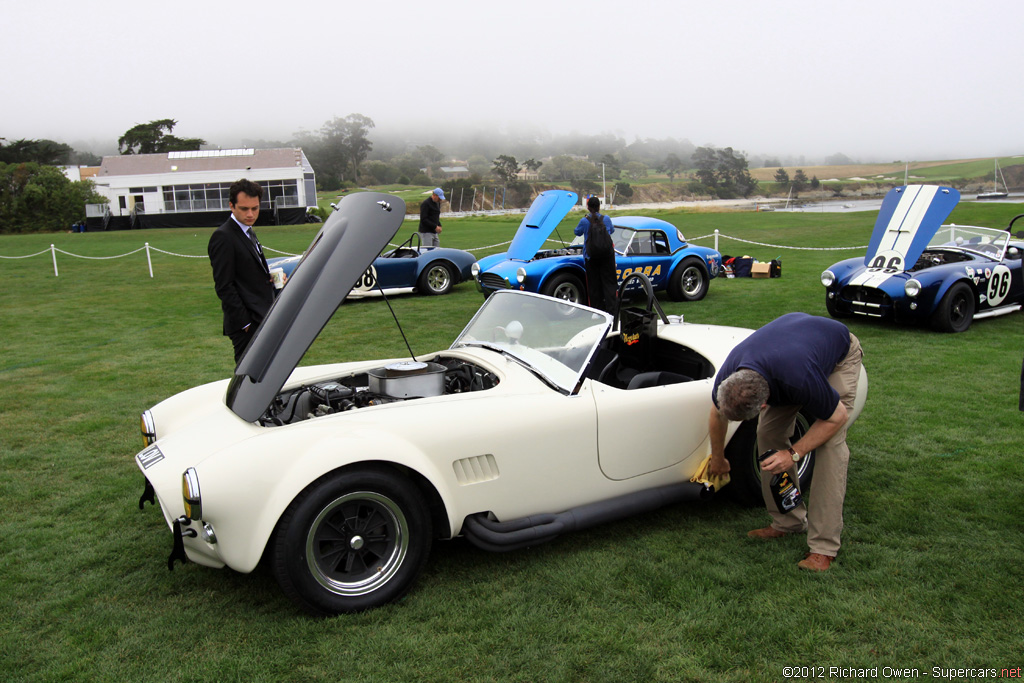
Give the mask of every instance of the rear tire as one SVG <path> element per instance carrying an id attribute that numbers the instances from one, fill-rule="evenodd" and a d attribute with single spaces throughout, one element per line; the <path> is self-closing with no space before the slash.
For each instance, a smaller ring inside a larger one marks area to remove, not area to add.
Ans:
<path id="1" fill-rule="evenodd" d="M 445 263 L 440 261 L 436 261 L 429 264 L 420 275 L 417 284 L 417 288 L 420 293 L 427 295 L 442 295 L 448 293 L 454 285 L 454 277 L 452 273 L 452 269 Z"/>
<path id="2" fill-rule="evenodd" d="M 742 423 L 725 449 L 725 455 L 730 464 L 730 483 L 726 488 L 731 498 L 742 505 L 750 507 L 759 507 L 765 505 L 761 490 L 761 470 L 757 460 L 760 454 L 756 440 L 757 418 Z M 809 493 L 813 476 L 815 450 L 813 450 L 803 456 L 798 466 L 799 488 L 805 496 Z M 797 417 L 789 443 L 794 443 L 805 434 L 814 420 L 801 410 Z"/>
<path id="3" fill-rule="evenodd" d="M 698 259 L 692 257 L 683 260 L 671 274 L 669 284 L 669 297 L 676 301 L 700 301 L 706 296 L 709 286 L 709 277 L 703 263 Z"/>

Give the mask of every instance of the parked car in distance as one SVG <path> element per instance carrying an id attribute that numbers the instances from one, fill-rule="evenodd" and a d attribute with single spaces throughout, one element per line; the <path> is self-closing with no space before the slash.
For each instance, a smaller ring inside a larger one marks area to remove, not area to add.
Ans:
<path id="1" fill-rule="evenodd" d="M 480 259 L 472 269 L 479 290 L 486 296 L 503 289 L 535 292 L 569 301 L 587 303 L 582 236 L 557 234 L 558 225 L 576 204 L 577 194 L 568 191 L 552 190 L 540 194 L 531 205 L 507 251 Z M 720 272 L 722 257 L 715 249 L 688 244 L 681 231 L 672 224 L 656 218 L 640 216 L 613 216 L 613 239 L 616 256 L 617 279 L 619 284 L 632 273 L 644 273 L 656 291 L 666 291 L 673 300 L 698 301 L 706 296 L 710 282 Z M 543 247 L 553 232 L 563 246 L 551 248 Z"/>
<path id="2" fill-rule="evenodd" d="M 949 224 L 941 225 L 959 201 L 959 192 L 953 188 L 927 185 L 911 185 L 892 189 L 885 197 L 872 236 L 867 255 L 838 262 L 822 273 L 821 281 L 826 290 L 825 307 L 834 318 L 857 316 L 891 319 L 896 322 L 928 322 L 936 331 L 963 332 L 977 319 L 1020 311 L 1024 298 L 1024 274 L 1021 267 L 1024 250 L 1024 232 L 1011 233 L 1018 216 L 1004 229 Z"/>
<path id="3" fill-rule="evenodd" d="M 476 260 L 475 256 L 466 251 L 448 248 L 422 247 L 419 232 L 413 232 L 407 240 L 399 246 L 378 256 L 366 270 L 350 294 L 350 298 L 358 298 L 378 293 L 382 289 L 386 295 L 416 292 L 426 295 L 445 295 L 457 284 L 471 278 L 471 269 Z M 282 284 L 286 283 L 301 259 L 301 255 L 267 259 L 272 276 Z"/>

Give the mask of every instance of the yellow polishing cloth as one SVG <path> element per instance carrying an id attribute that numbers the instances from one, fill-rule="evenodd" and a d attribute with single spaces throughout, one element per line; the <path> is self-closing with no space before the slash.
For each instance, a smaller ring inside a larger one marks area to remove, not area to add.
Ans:
<path id="1" fill-rule="evenodd" d="M 691 478 L 691 482 L 701 483 L 708 486 L 711 486 L 717 491 L 730 482 L 730 476 L 728 473 L 718 476 L 712 476 L 708 471 L 711 458 L 710 452 L 707 457 L 702 462 L 695 473 Z"/>

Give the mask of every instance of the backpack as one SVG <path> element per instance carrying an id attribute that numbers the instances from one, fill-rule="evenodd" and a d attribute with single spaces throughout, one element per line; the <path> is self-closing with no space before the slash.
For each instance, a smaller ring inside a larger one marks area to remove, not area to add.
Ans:
<path id="1" fill-rule="evenodd" d="M 586 243 L 588 256 L 592 261 L 599 262 L 610 260 L 614 261 L 614 252 L 613 243 L 602 218 L 599 214 L 589 214 L 587 218 L 591 221 L 588 229 Z"/>

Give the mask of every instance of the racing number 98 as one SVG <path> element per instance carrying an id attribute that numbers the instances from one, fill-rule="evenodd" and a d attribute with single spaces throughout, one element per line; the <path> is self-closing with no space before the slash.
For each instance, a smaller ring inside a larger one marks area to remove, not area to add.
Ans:
<path id="1" fill-rule="evenodd" d="M 375 268 L 371 265 L 360 277 L 355 284 L 354 289 L 363 290 L 371 290 L 376 284 L 376 273 Z"/>

